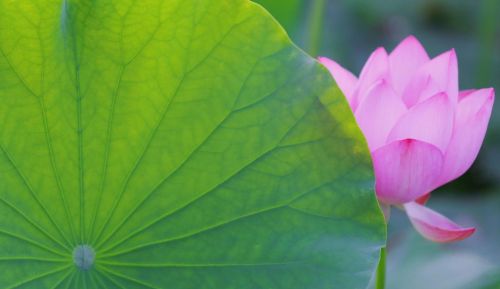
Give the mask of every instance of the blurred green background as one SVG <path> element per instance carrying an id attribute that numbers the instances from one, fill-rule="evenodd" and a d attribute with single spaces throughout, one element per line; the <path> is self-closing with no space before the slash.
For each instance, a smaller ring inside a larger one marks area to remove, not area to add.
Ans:
<path id="1" fill-rule="evenodd" d="M 384 46 L 389 52 L 409 34 L 413 34 L 421 41 L 431 57 L 435 56 L 451 48 L 456 48 L 459 60 L 460 89 L 495 87 L 497 93 L 495 106 L 487 135 L 479 156 L 472 168 L 463 177 L 435 191 L 428 205 L 463 225 L 476 226 L 478 230 L 471 238 L 459 243 L 443 245 L 425 241 L 412 229 L 405 215 L 394 209 L 389 228 L 388 289 L 500 289 L 500 102 L 499 98 L 500 84 L 500 0 L 276 0 L 254 0 L 267 8 L 284 27 L 296 44 L 313 56 L 329 56 L 357 75 L 371 52 L 378 46 Z"/>

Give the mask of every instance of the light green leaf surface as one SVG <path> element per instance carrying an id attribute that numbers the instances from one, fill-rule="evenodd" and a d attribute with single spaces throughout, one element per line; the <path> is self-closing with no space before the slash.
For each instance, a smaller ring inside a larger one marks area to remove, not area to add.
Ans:
<path id="1" fill-rule="evenodd" d="M 236 288 L 303 289 L 364 288 L 376 265 L 379 249 L 384 242 L 384 224 L 373 194 L 373 178 L 367 149 L 347 105 L 326 70 L 291 44 L 285 33 L 266 11 L 247 0 L 205 0 L 191 1 L 169 0 L 118 1 L 100 0 L 0 0 L 0 288 L 93 288 L 168 288 L 177 289 Z M 73 252 L 82 243 L 95 249 L 95 260 L 86 252 Z M 90 269 L 84 270 L 76 264 L 91 264 Z"/>

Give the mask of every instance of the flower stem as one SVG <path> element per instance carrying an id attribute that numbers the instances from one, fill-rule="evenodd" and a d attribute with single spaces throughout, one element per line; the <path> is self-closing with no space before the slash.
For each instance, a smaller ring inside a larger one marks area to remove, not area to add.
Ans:
<path id="1" fill-rule="evenodd" d="M 497 0 L 486 0 L 481 2 L 480 16 L 479 21 L 479 32 L 478 30 L 480 48 L 479 67 L 477 77 L 477 86 L 485 86 L 490 85 L 493 75 L 494 64 L 492 60 L 492 56 L 495 52 L 495 45 L 496 35 L 499 31 L 499 27 L 498 23 L 500 23 L 497 13 L 498 9 L 500 9 L 500 2 Z"/>
<path id="2" fill-rule="evenodd" d="M 381 248 L 380 257 L 379 263 L 377 269 L 376 282 L 375 289 L 383 289 L 385 288 L 386 270 L 386 247 L 382 247 L 384 248 Z"/>
<path id="3" fill-rule="evenodd" d="M 309 15 L 309 37 L 308 50 L 309 54 L 314 57 L 318 56 L 319 51 L 321 42 L 322 32 L 324 16 L 325 12 L 326 0 L 314 0 L 312 4 L 311 11 Z"/>

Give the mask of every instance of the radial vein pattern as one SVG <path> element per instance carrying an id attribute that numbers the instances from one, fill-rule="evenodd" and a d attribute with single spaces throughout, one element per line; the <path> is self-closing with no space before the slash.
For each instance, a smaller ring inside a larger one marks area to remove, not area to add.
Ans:
<path id="1" fill-rule="evenodd" d="M 247 0 L 142 0 L 32 0 L 24 1 L 0 0 L 0 273 L 0 288 L 19 288 L 180 288 L 363 288 L 376 264 L 379 249 L 384 239 L 384 225 L 372 192 L 373 178 L 366 146 L 341 95 L 325 70 L 291 43 L 285 33 L 266 11 Z"/>

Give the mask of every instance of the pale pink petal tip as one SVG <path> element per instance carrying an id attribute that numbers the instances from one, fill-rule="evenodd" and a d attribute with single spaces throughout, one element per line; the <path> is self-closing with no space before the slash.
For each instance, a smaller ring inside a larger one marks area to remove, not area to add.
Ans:
<path id="1" fill-rule="evenodd" d="M 434 242 L 445 243 L 463 240 L 471 236 L 475 232 L 475 228 L 471 227 L 467 228 L 463 228 L 458 225 L 444 216 L 434 211 L 415 202 L 404 204 L 404 207 L 409 218 L 415 229 L 425 238 Z"/>
<path id="2" fill-rule="evenodd" d="M 446 152 L 442 173 L 439 184 L 442 185 L 460 176 L 468 170 L 476 158 L 479 152 L 485 136 L 492 110 L 494 99 L 494 91 L 491 87 L 486 89 L 472 90 L 461 92 L 459 102 L 455 114 L 454 131 Z"/>
<path id="3" fill-rule="evenodd" d="M 351 107 L 353 111 L 356 111 L 358 105 L 362 102 L 366 95 L 374 84 L 378 81 L 384 79 L 389 80 L 389 64 L 387 51 L 383 47 L 379 47 L 372 53 L 366 62 L 362 69 L 355 89 L 352 96 L 351 103 Z"/>
<path id="4" fill-rule="evenodd" d="M 388 141 L 400 140 L 409 138 L 418 140 L 432 144 L 440 149 L 444 153 L 449 143 L 453 132 L 454 112 L 454 108 L 446 93 L 439 93 L 424 101 L 414 106 L 403 116 L 397 122 L 397 123 L 391 131 L 388 137 Z"/>
<path id="5" fill-rule="evenodd" d="M 402 116 L 407 110 L 404 103 L 385 80 L 378 80 L 367 93 L 365 98 L 359 105 L 355 112 L 355 116 L 358 123 L 368 142 L 370 150 L 373 151 L 386 144 L 388 134 Z"/>
<path id="6" fill-rule="evenodd" d="M 390 72 L 392 79 L 392 83 L 396 91 L 400 93 L 404 90 L 405 87 L 418 69 L 426 63 L 430 61 L 430 59 L 424 48 L 415 36 L 411 35 L 406 38 L 393 50 L 389 56 Z"/>
<path id="7" fill-rule="evenodd" d="M 339 87 L 346 97 L 348 99 L 350 99 L 358 80 L 353 74 L 344 68 L 334 61 L 328 58 L 324 57 L 318 57 L 318 61 L 324 65 L 329 71 Z"/>

